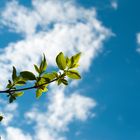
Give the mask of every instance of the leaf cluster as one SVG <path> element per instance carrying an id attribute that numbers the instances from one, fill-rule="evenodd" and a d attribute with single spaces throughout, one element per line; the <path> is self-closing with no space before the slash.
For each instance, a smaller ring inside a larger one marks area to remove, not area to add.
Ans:
<path id="1" fill-rule="evenodd" d="M 48 85 L 53 82 L 56 81 L 59 86 L 61 84 L 68 85 L 68 78 L 73 79 L 81 79 L 81 77 L 79 73 L 76 69 L 79 65 L 79 61 L 81 54 L 82 53 L 76 53 L 78 54 L 71 56 L 73 57 L 63 56 L 65 55 L 61 52 L 57 55 L 56 59 L 56 63 L 58 67 L 58 72 L 55 71 L 51 72 L 47 72 L 47 63 L 45 55 L 43 53 L 43 57 L 39 65 L 34 64 L 34 68 L 37 74 L 34 73 L 29 71 L 25 71 L 17 72 L 16 68 L 14 66 L 12 72 L 11 80 L 8 80 L 8 83 L 6 87 L 6 90 L 2 91 L 0 91 L 0 93 L 6 93 L 9 101 L 9 103 L 11 103 L 17 99 L 17 98 L 22 96 L 23 95 L 25 90 L 34 89 L 36 89 L 36 97 L 37 99 L 40 98 L 43 93 L 48 91 Z M 32 83 L 34 84 L 30 87 L 26 87 L 26 86 L 28 82 Z M 1 117 L 0 115 L 0 122 L 3 118 L 2 115 Z"/>
<path id="2" fill-rule="evenodd" d="M 56 62 L 59 69 L 63 71 L 63 77 L 60 78 L 62 79 L 58 81 L 59 84 L 62 83 L 66 85 L 67 85 L 67 83 L 66 79 L 63 78 L 66 76 L 72 79 L 81 79 L 81 77 L 78 71 L 74 69 L 77 68 L 79 65 L 79 61 L 81 54 L 82 53 L 79 53 L 69 58 L 70 57 L 65 57 L 63 53 L 61 52 L 56 58 Z"/>

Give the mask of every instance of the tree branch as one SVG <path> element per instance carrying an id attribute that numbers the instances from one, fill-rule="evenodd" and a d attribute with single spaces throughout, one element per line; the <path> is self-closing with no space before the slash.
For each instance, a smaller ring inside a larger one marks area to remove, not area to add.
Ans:
<path id="1" fill-rule="evenodd" d="M 48 82 L 44 83 L 40 85 L 37 85 L 29 87 L 17 89 L 11 90 L 10 89 L 6 90 L 0 91 L 0 93 L 12 93 L 22 91 L 33 89 L 37 88 L 42 86 L 53 82 L 58 80 L 58 78 L 56 78 Z"/>

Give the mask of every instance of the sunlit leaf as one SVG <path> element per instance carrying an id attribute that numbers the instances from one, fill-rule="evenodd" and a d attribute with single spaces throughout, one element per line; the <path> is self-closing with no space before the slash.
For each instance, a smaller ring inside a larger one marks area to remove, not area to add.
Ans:
<path id="1" fill-rule="evenodd" d="M 47 79 L 42 78 L 41 76 L 40 78 L 35 85 L 40 89 L 43 91 L 41 92 L 46 92 L 47 91 L 46 88 L 47 87 L 49 82 L 47 81 L 45 80 Z"/>
<path id="2" fill-rule="evenodd" d="M 42 92 L 47 92 L 49 90 L 45 87 L 47 87 L 47 85 L 41 87 Z"/>
<path id="3" fill-rule="evenodd" d="M 37 89 L 36 92 L 36 97 L 37 99 L 41 97 L 40 96 L 42 95 L 42 90 L 41 89 Z"/>
<path id="4" fill-rule="evenodd" d="M 81 77 L 79 73 L 77 72 L 79 71 L 73 70 L 69 70 L 69 72 L 68 70 L 66 74 L 69 78 L 76 79 L 81 79 Z"/>
<path id="5" fill-rule="evenodd" d="M 45 72 L 47 67 L 47 64 L 46 59 L 44 54 L 43 60 L 41 62 L 39 70 L 41 73 Z"/>
<path id="6" fill-rule="evenodd" d="M 72 57 L 74 64 L 77 64 L 79 61 L 81 54 L 82 53 L 77 53 L 76 55 L 72 56 Z"/>
<path id="7" fill-rule="evenodd" d="M 37 72 L 40 73 L 40 71 L 37 65 L 34 64 L 34 67 Z"/>
<path id="8" fill-rule="evenodd" d="M 79 64 L 75 64 L 70 68 L 78 68 L 79 66 Z"/>
<path id="9" fill-rule="evenodd" d="M 66 67 L 66 60 L 63 53 L 62 52 L 58 54 L 56 58 L 56 62 L 58 66 L 61 70 L 64 70 Z"/>
<path id="10" fill-rule="evenodd" d="M 62 80 L 60 79 L 57 80 L 58 85 L 60 85 L 62 82 Z"/>
<path id="11" fill-rule="evenodd" d="M 23 92 L 17 92 L 12 95 L 15 97 L 19 97 L 23 95 L 25 93 Z"/>
<path id="12" fill-rule="evenodd" d="M 54 74 L 57 79 L 59 76 L 57 72 L 53 71 L 52 73 Z"/>
<path id="13" fill-rule="evenodd" d="M 45 74 L 41 77 L 46 78 L 47 78 L 51 80 L 55 78 L 56 78 L 56 74 L 54 73 L 47 73 Z"/>
<path id="14" fill-rule="evenodd" d="M 37 85 L 45 84 L 46 82 L 46 80 L 44 78 L 40 77 L 37 83 L 39 84 Z"/>
<path id="15" fill-rule="evenodd" d="M 71 66 L 71 59 L 67 57 L 66 58 L 66 63 L 69 69 Z"/>
<path id="16" fill-rule="evenodd" d="M 80 65 L 78 64 L 81 54 L 82 53 L 77 53 L 77 54 L 71 57 L 72 58 L 67 58 L 67 62 L 66 60 L 67 64 L 67 65 L 69 69 L 76 68 Z"/>

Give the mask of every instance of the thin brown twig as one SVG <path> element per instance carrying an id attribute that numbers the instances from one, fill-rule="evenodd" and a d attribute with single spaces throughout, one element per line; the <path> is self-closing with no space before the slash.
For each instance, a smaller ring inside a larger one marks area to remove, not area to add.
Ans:
<path id="1" fill-rule="evenodd" d="M 15 89 L 11 90 L 13 89 L 9 89 L 1 91 L 0 92 L 1 93 L 12 93 L 22 91 L 33 89 L 37 88 L 42 86 L 53 82 L 59 79 L 57 78 L 54 79 L 48 82 L 44 83 L 40 85 L 36 85 L 29 87 L 22 88 L 18 89 Z"/>

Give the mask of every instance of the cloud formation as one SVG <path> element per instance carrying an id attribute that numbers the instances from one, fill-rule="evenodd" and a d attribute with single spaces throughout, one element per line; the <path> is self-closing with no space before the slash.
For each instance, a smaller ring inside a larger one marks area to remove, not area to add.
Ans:
<path id="1" fill-rule="evenodd" d="M 61 50 L 67 55 L 71 55 L 77 52 L 82 52 L 83 54 L 81 61 L 81 66 L 80 70 L 83 72 L 88 70 L 90 66 L 92 60 L 98 53 L 98 52 L 102 50 L 102 44 L 105 39 L 111 34 L 109 30 L 102 26 L 101 22 L 96 19 L 96 14 L 95 9 L 88 10 L 81 7 L 78 7 L 69 2 L 64 2 L 64 3 L 56 1 L 44 0 L 40 1 L 36 0 L 32 2 L 33 6 L 31 9 L 25 7 L 21 5 L 19 5 L 17 1 L 9 2 L 4 10 L 1 14 L 2 21 L 2 25 L 7 26 L 14 32 L 20 33 L 24 35 L 24 39 L 16 42 L 9 43 L 5 49 L 1 50 L 0 57 L 0 62 L 1 68 L 0 72 L 4 74 L 3 78 L 1 80 L 2 83 L 9 78 L 9 72 L 14 64 L 19 70 L 23 69 L 27 69 L 32 70 L 32 65 L 39 62 L 41 54 L 45 52 L 49 65 L 55 66 L 55 57 Z M 16 11 L 18 8 L 18 14 Z M 82 63 L 84 61 L 87 63 Z"/>
<path id="2" fill-rule="evenodd" d="M 78 93 L 73 93 L 69 96 L 66 96 L 63 88 L 56 88 L 49 94 L 50 102 L 50 103 L 47 110 L 49 111 L 45 112 L 41 112 L 39 109 L 34 108 L 30 111 L 25 114 L 27 115 L 25 115 L 28 121 L 37 123 L 36 124 L 35 129 L 36 135 L 35 137 L 40 140 L 43 140 L 43 136 L 45 136 L 47 140 L 48 139 L 60 139 L 60 135 L 62 138 L 62 132 L 64 132 L 68 130 L 68 126 L 72 121 L 77 120 L 85 121 L 91 114 L 90 109 L 96 106 L 96 102 L 93 100 L 87 97 L 85 97 L 81 95 Z M 40 131 L 38 133 L 38 130 L 42 130 Z"/>
<path id="3" fill-rule="evenodd" d="M 16 103 L 11 104 L 7 104 L 7 101 L 6 101 L 2 99 L 0 99 L 0 114 L 2 114 L 7 117 L 4 117 L 3 122 L 2 120 L 1 125 L 5 127 L 6 126 L 10 125 L 12 121 L 12 119 L 18 115 L 17 108 L 18 110 L 18 104 Z"/>
<path id="4" fill-rule="evenodd" d="M 15 0 L 11 2 L 8 2 L 5 8 L 0 15 L 1 21 L 1 25 L 8 28 L 10 32 L 14 32 L 22 36 L 24 38 L 16 42 L 12 42 L 8 44 L 5 48 L 0 50 L 0 67 L 1 65 L 0 73 L 4 74 L 0 81 L 2 83 L 6 83 L 7 79 L 9 79 L 12 66 L 14 65 L 19 70 L 29 70 L 33 71 L 33 64 L 38 63 L 42 54 L 45 53 L 48 62 L 51 67 L 55 67 L 55 57 L 61 50 L 65 55 L 70 55 L 74 54 L 78 52 L 82 52 L 82 56 L 79 69 L 81 73 L 83 73 L 89 70 L 93 60 L 98 54 L 102 49 L 103 43 L 112 33 L 106 28 L 101 23 L 97 18 L 96 12 L 94 8 L 88 9 L 81 7 L 76 5 L 74 1 L 70 1 L 44 0 L 32 0 L 32 7 L 28 8 L 20 4 Z M 71 122 L 75 120 L 79 120 L 83 121 L 87 119 L 92 113 L 90 112 L 93 107 L 95 107 L 96 103 L 94 100 L 84 96 L 79 93 L 72 93 L 68 96 L 65 95 L 65 89 L 61 88 L 56 88 L 53 84 L 50 89 L 49 98 L 50 103 L 47 111 L 41 112 L 37 107 L 33 107 L 30 111 L 27 111 L 26 116 L 30 121 L 35 123 L 34 130 L 35 136 L 25 133 L 26 131 L 19 128 L 10 126 L 6 127 L 6 131 L 5 136 L 3 136 L 6 140 L 13 139 L 15 140 L 18 139 L 11 135 L 11 131 L 14 131 L 20 138 L 20 140 L 32 140 L 30 139 L 39 140 L 44 140 L 44 138 L 51 140 L 63 140 L 67 138 L 61 134 L 68 130 L 68 126 Z"/>

